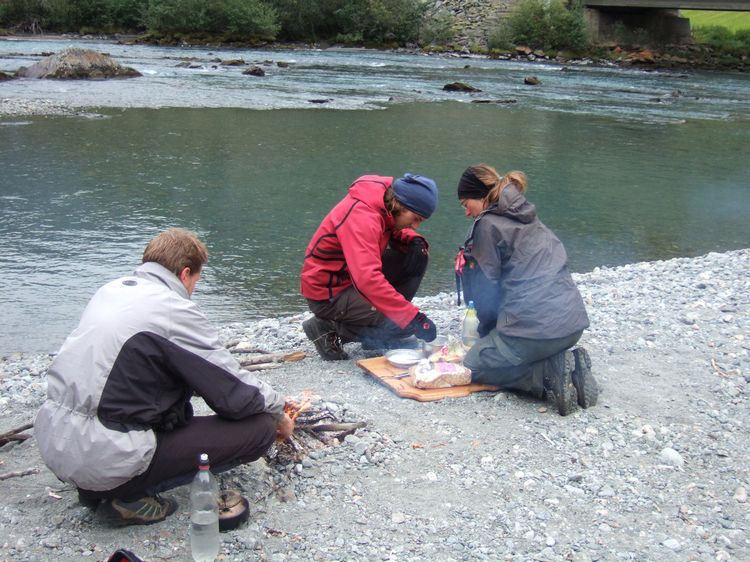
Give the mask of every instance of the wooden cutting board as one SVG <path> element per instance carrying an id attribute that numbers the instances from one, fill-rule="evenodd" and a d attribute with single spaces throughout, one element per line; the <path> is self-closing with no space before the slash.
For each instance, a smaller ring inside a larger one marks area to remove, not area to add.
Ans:
<path id="1" fill-rule="evenodd" d="M 389 363 L 384 356 L 381 356 L 357 361 L 357 365 L 370 375 L 390 389 L 398 396 L 424 402 L 440 400 L 446 398 L 453 398 L 466 396 L 474 392 L 483 391 L 498 391 L 499 387 L 483 384 L 473 384 L 434 389 L 421 389 L 412 385 L 408 377 L 401 376 L 407 374 L 408 369 L 396 367 Z"/>

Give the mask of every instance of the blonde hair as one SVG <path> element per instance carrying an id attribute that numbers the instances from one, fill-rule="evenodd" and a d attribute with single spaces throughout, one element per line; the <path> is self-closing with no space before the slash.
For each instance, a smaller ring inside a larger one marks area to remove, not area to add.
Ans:
<path id="1" fill-rule="evenodd" d="M 501 177 L 494 167 L 486 164 L 477 164 L 470 168 L 471 172 L 489 189 L 488 193 L 484 198 L 486 206 L 491 205 L 499 201 L 501 195 L 504 188 L 513 183 L 521 193 L 525 192 L 528 185 L 528 181 L 524 172 L 520 171 L 509 171 Z"/>
<path id="2" fill-rule="evenodd" d="M 205 245 L 193 232 L 179 228 L 172 228 L 159 234 L 150 241 L 144 251 L 142 262 L 155 262 L 161 265 L 179 277 L 185 267 L 189 268 L 193 273 L 200 272 L 203 266 L 208 261 L 208 251 Z"/>

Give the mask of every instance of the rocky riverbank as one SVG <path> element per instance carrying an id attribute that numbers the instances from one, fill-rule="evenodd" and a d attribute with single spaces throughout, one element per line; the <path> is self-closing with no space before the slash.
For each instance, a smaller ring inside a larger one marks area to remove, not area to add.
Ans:
<path id="1" fill-rule="evenodd" d="M 602 392 L 598 406 L 563 418 L 546 405 L 512 393 L 479 393 L 463 398 L 424 403 L 400 399 L 365 375 L 354 362 L 367 356 L 357 344 L 347 344 L 352 360 L 332 363 L 320 361 L 300 328 L 304 315 L 221 327 L 226 344 L 246 343 L 267 351 L 306 351 L 309 357 L 260 374 L 291 397 L 310 390 L 343 420 L 368 423 L 337 446 L 322 447 L 289 466 L 263 460 L 223 475 L 224 487 L 240 487 L 251 502 L 251 520 L 242 528 L 222 535 L 222 560 L 548 560 L 552 561 L 625 560 L 749 560 L 750 501 L 750 449 L 748 396 L 750 339 L 750 249 L 698 257 L 599 269 L 575 277 L 588 306 L 592 324 L 582 340 L 591 353 Z M 38 468 L 32 475 L 0 480 L 0 561 L 103 560 L 117 547 L 128 547 L 147 560 L 189 560 L 187 488 L 173 490 L 181 508 L 165 522 L 148 527 L 112 529 L 100 522 L 94 513 L 79 505 L 72 487 L 62 484 L 41 464 L 33 438 L 0 448 L 0 473 Z M 49 355 L 10 354 L 0 360 L 0 429 L 9 429 L 30 421 L 44 398 Z M 441 333 L 457 333 L 461 314 L 450 294 L 419 299 L 420 306 L 435 320 Z"/>

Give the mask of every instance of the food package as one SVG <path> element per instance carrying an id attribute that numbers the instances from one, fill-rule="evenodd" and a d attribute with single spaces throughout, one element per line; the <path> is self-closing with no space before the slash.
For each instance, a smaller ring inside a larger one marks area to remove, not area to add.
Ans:
<path id="1" fill-rule="evenodd" d="M 471 371 L 459 363 L 454 363 L 442 361 L 434 362 L 427 360 L 423 360 L 409 369 L 409 375 L 411 383 L 416 387 L 424 389 L 439 388 L 447 388 L 453 386 L 466 385 L 471 383 Z"/>
<path id="2" fill-rule="evenodd" d="M 447 343 L 429 355 L 428 359 L 434 363 L 440 362 L 457 363 L 461 363 L 466 353 L 466 349 L 459 340 L 451 336 L 447 339 Z"/>

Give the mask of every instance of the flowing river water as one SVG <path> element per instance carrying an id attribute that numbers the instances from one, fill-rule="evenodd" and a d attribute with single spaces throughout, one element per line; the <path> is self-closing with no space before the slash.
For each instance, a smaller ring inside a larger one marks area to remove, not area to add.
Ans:
<path id="1" fill-rule="evenodd" d="M 742 74 L 636 70 L 578 64 L 529 63 L 358 50 L 237 50 L 130 46 L 104 42 L 0 39 L 0 71 L 13 72 L 67 46 L 92 48 L 142 72 L 142 78 L 114 81 L 59 81 L 23 79 L 0 82 L 0 100 L 46 100 L 81 109 L 74 116 L 0 116 L 0 264 L 5 282 L 0 297 L 0 353 L 56 350 L 99 285 L 136 267 L 147 240 L 166 227 L 183 226 L 197 231 L 209 245 L 210 261 L 193 297 L 216 324 L 301 312 L 307 307 L 298 293 L 298 275 L 307 241 L 320 220 L 358 175 L 420 173 L 436 179 L 441 191 L 439 210 L 421 228 L 431 243 L 431 262 L 421 292 L 426 295 L 453 289 L 452 259 L 469 225 L 455 198 L 455 184 L 466 165 L 486 161 L 501 170 L 522 169 L 530 176 L 529 199 L 537 205 L 541 217 L 565 243 L 573 271 L 747 247 L 750 242 L 750 76 Z M 244 67 L 220 64 L 236 58 L 265 69 L 264 77 L 242 75 Z M 473 94 L 445 92 L 442 85 L 459 80 L 482 90 Z M 523 84 L 529 74 L 541 79 L 538 87 Z"/>

